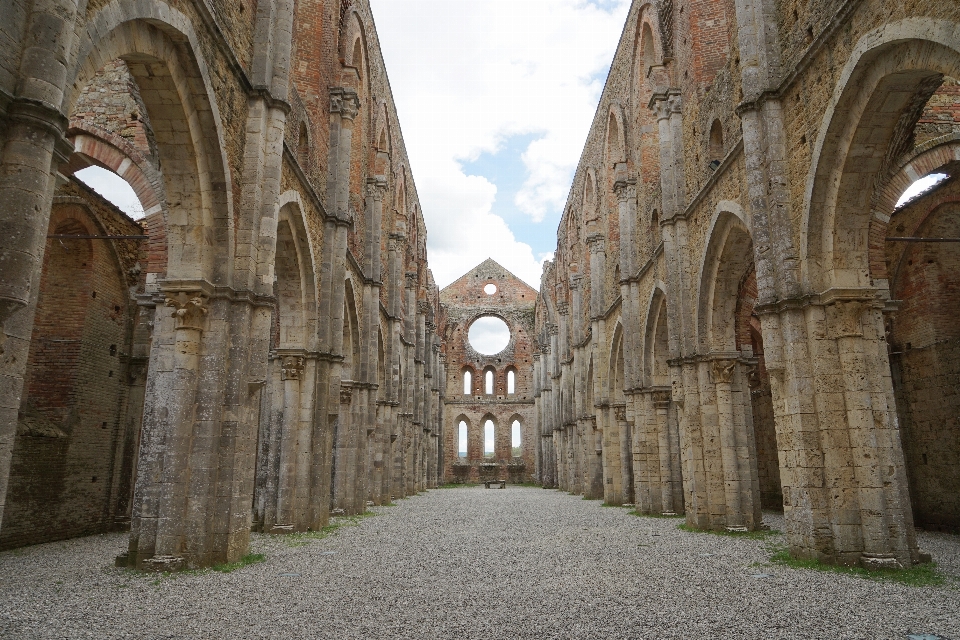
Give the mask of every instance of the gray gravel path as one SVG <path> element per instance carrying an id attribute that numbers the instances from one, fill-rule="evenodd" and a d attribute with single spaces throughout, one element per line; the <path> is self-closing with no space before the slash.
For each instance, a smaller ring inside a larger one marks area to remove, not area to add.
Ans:
<path id="1" fill-rule="evenodd" d="M 810 638 L 905 639 L 908 633 L 927 633 L 960 640 L 960 536 L 921 534 L 922 546 L 932 552 L 953 586 L 917 588 L 816 571 L 764 566 L 780 536 L 761 541 L 678 531 L 678 520 L 643 518 L 557 491 L 509 486 L 505 491 L 470 488 L 437 490 L 375 510 L 379 515 L 304 546 L 290 547 L 284 538 L 255 535 L 254 551 L 266 554 L 266 561 L 231 572 L 158 577 L 112 568 L 113 557 L 126 545 L 124 534 L 103 535 L 0 553 L 0 637 L 21 639 L 114 638 L 292 639 L 297 638 L 684 638 Z M 768 524 L 780 529 L 777 516 L 767 514 Z"/>

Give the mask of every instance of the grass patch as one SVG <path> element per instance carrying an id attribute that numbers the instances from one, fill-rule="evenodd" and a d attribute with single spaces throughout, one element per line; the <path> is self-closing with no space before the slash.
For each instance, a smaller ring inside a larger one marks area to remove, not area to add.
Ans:
<path id="1" fill-rule="evenodd" d="M 930 563 L 918 565 L 905 569 L 892 569 L 870 570 L 857 566 L 851 567 L 824 563 L 816 559 L 798 559 L 791 556 L 788 549 L 784 547 L 776 547 L 769 549 L 774 552 L 771 558 L 771 564 L 796 569 L 806 569 L 847 575 L 878 582 L 892 582 L 915 587 L 940 586 L 945 584 L 947 578 L 938 571 L 936 563 Z"/>
<path id="2" fill-rule="evenodd" d="M 284 541 L 288 547 L 299 547 L 307 545 L 316 540 L 321 540 L 332 535 L 342 528 L 349 527 L 358 526 L 363 519 L 377 515 L 373 512 L 367 511 L 361 514 L 350 516 L 341 516 L 332 518 L 328 525 L 317 531 L 309 531 L 290 534 L 283 537 Z"/>
<path id="3" fill-rule="evenodd" d="M 445 484 L 439 485 L 435 488 L 440 489 L 448 489 L 467 488 L 479 486 L 475 483 L 447 483 Z"/>
<path id="4" fill-rule="evenodd" d="M 646 518 L 665 519 L 672 519 L 685 518 L 685 515 L 681 514 L 672 515 L 654 514 L 648 514 L 640 512 L 635 509 L 626 508 L 630 509 L 628 513 L 634 516 Z"/>
<path id="5" fill-rule="evenodd" d="M 729 537 L 747 539 L 762 540 L 775 535 L 779 535 L 781 532 L 777 530 L 761 530 L 744 532 L 720 530 L 704 530 L 691 527 L 684 523 L 677 525 L 678 530 L 694 533 L 704 533 Z"/>
<path id="6" fill-rule="evenodd" d="M 266 560 L 266 556 L 261 553 L 249 553 L 238 561 L 231 563 L 224 563 L 212 566 L 209 570 L 222 573 L 229 573 L 253 564 L 264 562 Z"/>

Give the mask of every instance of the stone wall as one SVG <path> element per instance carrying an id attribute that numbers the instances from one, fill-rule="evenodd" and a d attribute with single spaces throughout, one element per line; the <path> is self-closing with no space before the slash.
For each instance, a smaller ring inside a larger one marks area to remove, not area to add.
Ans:
<path id="1" fill-rule="evenodd" d="M 919 398 L 951 389 L 954 370 L 945 366 L 953 329 L 954 286 L 943 267 L 952 263 L 951 243 L 900 242 L 890 236 L 956 237 L 956 230 L 909 218 L 918 207 L 950 209 L 950 185 L 899 213 L 893 207 L 904 188 L 930 171 L 955 171 L 959 8 L 936 3 L 734 1 L 633 3 L 563 211 L 554 260 L 545 267 L 536 309 L 535 397 L 539 424 L 538 477 L 543 483 L 616 504 L 632 499 L 644 513 L 685 512 L 690 527 L 747 530 L 762 526 L 761 507 L 784 509 L 789 547 L 796 556 L 871 567 L 913 564 L 920 556 L 913 531 L 914 515 L 923 526 L 952 527 L 956 505 L 936 487 L 955 485 L 952 446 L 931 458 L 930 443 L 951 441 L 952 418 Z M 945 331 L 942 346 L 929 346 L 939 331 Z"/>

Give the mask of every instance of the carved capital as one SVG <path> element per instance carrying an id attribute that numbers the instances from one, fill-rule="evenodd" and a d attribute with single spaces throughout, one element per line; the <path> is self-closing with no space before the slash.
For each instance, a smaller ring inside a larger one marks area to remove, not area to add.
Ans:
<path id="1" fill-rule="evenodd" d="M 360 103 L 357 93 L 353 90 L 337 87 L 330 90 L 331 102 L 331 113 L 339 114 L 343 118 L 352 121 L 359 112 Z"/>
<path id="2" fill-rule="evenodd" d="M 559 331 L 558 325 L 554 323 L 547 323 L 547 331 L 549 335 L 554 336 L 558 335 Z M 549 353 L 549 347 L 548 345 L 546 353 Z M 558 304 L 558 313 L 560 313 L 559 306 Z"/>
<path id="3" fill-rule="evenodd" d="M 659 93 L 655 93 L 651 99 L 648 107 L 653 111 L 657 120 L 661 120 L 668 119 L 670 115 L 670 108 L 668 103 L 666 94 Z"/>
<path id="4" fill-rule="evenodd" d="M 405 276 L 406 278 L 406 288 L 416 288 L 418 284 L 418 274 L 415 272 L 406 272 Z"/>
<path id="5" fill-rule="evenodd" d="M 560 315 L 567 315 L 569 312 L 569 304 L 565 302 L 561 302 L 556 305 L 557 307 L 557 313 Z"/>
<path id="6" fill-rule="evenodd" d="M 615 416 L 616 420 L 621 422 L 626 421 L 626 406 L 615 406 L 614 408 Z"/>
<path id="7" fill-rule="evenodd" d="M 615 194 L 617 197 L 619 202 L 626 202 L 630 200 L 635 200 L 637 197 L 636 180 L 632 178 L 623 178 L 625 179 L 615 181 L 613 187 Z"/>
<path id="8" fill-rule="evenodd" d="M 283 356 L 281 363 L 281 380 L 300 380 L 304 371 L 305 359 L 301 356 Z"/>
<path id="9" fill-rule="evenodd" d="M 168 295 L 165 299 L 165 305 L 174 309 L 171 315 L 175 320 L 177 329 L 189 329 L 202 330 L 204 317 L 208 314 L 207 303 L 207 297 L 197 292 L 186 292 L 182 291 Z"/>
<path id="10" fill-rule="evenodd" d="M 584 277 L 580 274 L 575 274 L 570 277 L 570 289 L 575 290 L 579 288 Z"/>
<path id="11" fill-rule="evenodd" d="M 351 386 L 341 385 L 340 390 L 340 404 L 345 405 L 343 404 L 349 405 L 352 401 L 353 389 Z"/>
<path id="12" fill-rule="evenodd" d="M 668 407 L 671 400 L 672 394 L 672 390 L 656 390 L 651 393 L 651 398 L 654 408 L 660 409 L 664 409 Z"/>
<path id="13" fill-rule="evenodd" d="M 399 233 L 389 233 L 389 239 L 388 250 L 390 251 L 403 252 L 407 243 L 407 236 Z"/>
<path id="14" fill-rule="evenodd" d="M 605 238 L 602 234 L 596 233 L 597 234 L 592 234 L 586 238 L 586 241 L 592 254 L 598 254 L 605 251 Z"/>
<path id="15" fill-rule="evenodd" d="M 432 310 L 432 306 L 429 302 L 425 301 L 418 301 L 417 305 L 417 309 L 419 313 L 426 315 Z"/>
<path id="16" fill-rule="evenodd" d="M 715 360 L 711 363 L 713 378 L 715 383 L 719 383 L 728 384 L 732 381 L 736 366 L 736 360 Z"/>
<path id="17" fill-rule="evenodd" d="M 368 178 L 365 187 L 366 196 L 372 199 L 376 202 L 382 202 L 383 200 L 388 186 L 386 180 L 383 176 L 376 176 L 372 178 Z"/>
<path id="18" fill-rule="evenodd" d="M 829 337 L 834 338 L 862 336 L 863 334 L 861 319 L 864 312 L 870 305 L 862 301 L 838 301 L 826 307 L 827 328 Z"/>

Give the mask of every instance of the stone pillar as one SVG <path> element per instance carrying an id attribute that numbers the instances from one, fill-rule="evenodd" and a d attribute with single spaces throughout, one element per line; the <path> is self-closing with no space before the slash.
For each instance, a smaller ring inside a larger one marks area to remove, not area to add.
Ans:
<path id="1" fill-rule="evenodd" d="M 831 291 L 820 296 L 820 304 L 773 305 L 760 308 L 767 369 L 771 374 L 788 543 L 794 556 L 850 565 L 859 563 L 870 568 L 908 566 L 919 560 L 898 428 L 881 310 L 884 302 L 864 292 L 860 298 L 850 297 L 847 289 L 842 297 Z"/>
<path id="2" fill-rule="evenodd" d="M 591 319 L 600 316 L 604 311 L 604 282 L 606 271 L 606 244 L 605 237 L 601 234 L 592 234 L 586 238 L 589 249 L 590 257 L 590 284 L 591 288 L 590 307 Z"/>
<path id="3" fill-rule="evenodd" d="M 699 387 L 699 423 L 688 424 L 686 449 L 691 450 L 699 471 L 690 484 L 697 510 L 687 512 L 687 524 L 705 529 L 725 529 L 733 531 L 755 530 L 762 524 L 759 500 L 759 489 L 748 382 L 744 362 L 732 357 L 715 356 L 701 359 L 696 370 Z"/>
<path id="4" fill-rule="evenodd" d="M 328 446 L 327 451 L 332 451 L 332 465 L 325 461 L 328 471 L 315 474 L 315 495 L 322 496 L 322 484 L 333 482 L 332 509 L 352 509 L 354 497 L 348 486 L 352 479 L 348 477 L 348 470 L 355 467 L 356 452 L 351 432 L 350 409 L 352 390 L 348 386 L 345 407 L 341 379 L 341 364 L 343 357 L 343 339 L 347 230 L 353 224 L 349 208 L 349 197 L 353 120 L 359 112 L 359 101 L 355 92 L 341 87 L 330 89 L 330 138 L 327 192 L 328 216 L 324 223 L 323 251 L 321 255 L 320 292 L 321 318 L 327 319 L 319 325 L 319 341 L 321 352 L 328 356 L 318 379 L 318 422 Z"/>
<path id="5" fill-rule="evenodd" d="M 56 166 L 67 161 L 73 149 L 64 138 L 68 119 L 61 111 L 68 68 L 73 64 L 77 0 L 34 0 L 26 19 L 22 49 L 16 56 L 20 61 L 17 83 L 12 95 L 0 87 L 0 201 L 3 205 L 0 209 L 0 527 L 2 523 L 11 460 L 43 258 L 55 184 Z"/>

